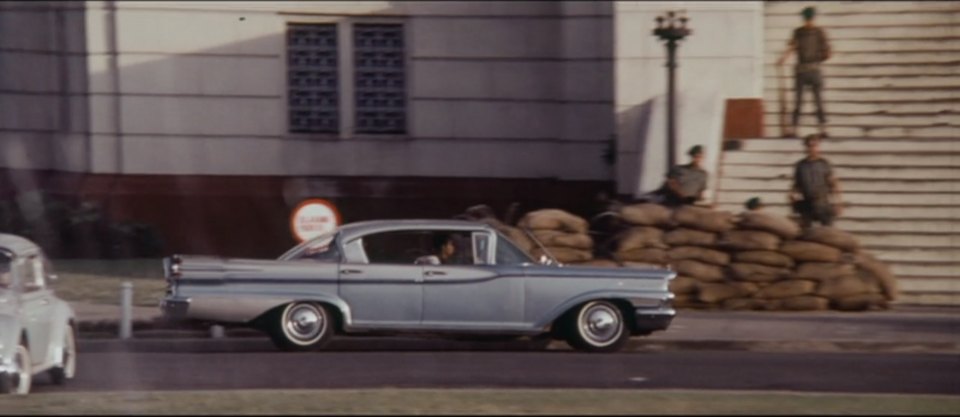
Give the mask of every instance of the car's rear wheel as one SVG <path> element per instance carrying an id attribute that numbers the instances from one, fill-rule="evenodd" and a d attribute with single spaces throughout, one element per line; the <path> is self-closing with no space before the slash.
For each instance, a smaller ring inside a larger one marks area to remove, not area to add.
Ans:
<path id="1" fill-rule="evenodd" d="M 68 326 L 65 332 L 62 356 L 60 365 L 53 368 L 49 371 L 50 376 L 53 383 L 59 385 L 63 385 L 68 380 L 74 378 L 76 366 L 76 344 L 74 332 L 72 326 Z"/>
<path id="2" fill-rule="evenodd" d="M 0 374 L 0 393 L 6 394 L 10 393 L 20 395 L 24 395 L 29 393 L 32 382 L 32 371 L 31 362 L 28 349 L 22 342 L 16 350 L 13 360 L 13 372 Z"/>
<path id="3" fill-rule="evenodd" d="M 295 302 L 289 304 L 281 310 L 274 317 L 270 332 L 271 338 L 276 346 L 283 350 L 294 351 L 303 351 L 317 349 L 328 343 L 332 336 L 334 326 L 333 317 L 328 308 L 320 304 L 309 302 Z"/>
<path id="4" fill-rule="evenodd" d="M 614 352 L 620 350 L 626 343 L 631 335 L 626 327 L 622 311 L 614 304 L 607 301 L 598 300 L 586 303 L 579 308 L 574 315 L 570 316 L 570 324 L 567 330 L 567 342 L 576 349 L 589 352 Z"/>

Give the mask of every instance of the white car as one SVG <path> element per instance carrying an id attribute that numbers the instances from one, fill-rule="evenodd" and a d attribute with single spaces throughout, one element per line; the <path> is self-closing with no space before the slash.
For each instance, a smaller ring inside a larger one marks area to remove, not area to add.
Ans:
<path id="1" fill-rule="evenodd" d="M 47 371 L 55 384 L 61 384 L 74 377 L 76 365 L 76 324 L 74 312 L 68 303 L 56 297 L 49 285 L 50 281 L 56 278 L 52 273 L 49 261 L 39 247 L 28 239 L 8 234 L 0 234 L 0 393 L 28 394 L 31 388 L 33 376 Z"/>

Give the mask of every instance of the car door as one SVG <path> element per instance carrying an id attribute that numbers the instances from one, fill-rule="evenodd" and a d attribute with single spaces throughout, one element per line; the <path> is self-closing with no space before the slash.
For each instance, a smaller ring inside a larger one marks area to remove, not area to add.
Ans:
<path id="1" fill-rule="evenodd" d="M 34 366 L 41 366 L 47 357 L 50 341 L 50 334 L 52 330 L 53 296 L 52 291 L 48 288 L 42 260 L 38 254 L 32 254 L 18 259 L 15 268 L 20 280 L 21 287 L 20 300 L 21 315 L 29 340 L 32 362 Z"/>
<path id="2" fill-rule="evenodd" d="M 436 329 L 490 330 L 523 328 L 523 312 L 524 280 L 521 268 L 502 268 L 495 265 L 492 249 L 493 235 L 486 231 L 470 231 L 460 234 L 457 251 L 470 255 L 461 258 L 457 264 L 424 265 L 423 288 L 423 328 Z"/>
<path id="3" fill-rule="evenodd" d="M 402 232 L 392 231 L 371 234 L 345 243 L 344 257 L 339 270 L 339 296 L 349 304 L 352 326 L 403 329 L 419 328 L 422 308 L 422 296 L 421 283 L 424 269 L 419 265 L 414 264 L 415 255 L 405 253 L 403 249 L 411 238 Z"/>

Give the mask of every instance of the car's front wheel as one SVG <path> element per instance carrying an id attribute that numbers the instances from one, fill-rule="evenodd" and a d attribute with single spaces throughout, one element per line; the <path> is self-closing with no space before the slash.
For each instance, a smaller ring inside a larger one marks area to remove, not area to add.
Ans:
<path id="1" fill-rule="evenodd" d="M 599 300 L 589 302 L 580 307 L 574 315 L 570 316 L 571 321 L 566 334 L 567 342 L 576 349 L 589 352 L 614 352 L 620 350 L 626 343 L 630 336 L 629 332 L 626 326 L 622 311 L 615 305 L 607 301 Z"/>
<path id="2" fill-rule="evenodd" d="M 60 365 L 50 369 L 49 373 L 53 384 L 62 385 L 68 380 L 74 378 L 76 366 L 76 344 L 74 332 L 72 327 L 68 326 L 65 332 L 62 354 Z"/>
<path id="3" fill-rule="evenodd" d="M 11 393 L 19 395 L 24 395 L 29 393 L 32 382 L 32 371 L 31 362 L 28 349 L 22 342 L 16 350 L 13 360 L 14 369 L 12 373 L 6 373 L 0 374 L 0 393 L 6 394 Z"/>
<path id="4" fill-rule="evenodd" d="M 333 333 L 333 317 L 328 308 L 320 304 L 309 302 L 295 302 L 287 305 L 274 316 L 270 332 L 271 338 L 275 345 L 281 349 L 291 351 L 303 351 L 317 349 L 329 342 Z"/>

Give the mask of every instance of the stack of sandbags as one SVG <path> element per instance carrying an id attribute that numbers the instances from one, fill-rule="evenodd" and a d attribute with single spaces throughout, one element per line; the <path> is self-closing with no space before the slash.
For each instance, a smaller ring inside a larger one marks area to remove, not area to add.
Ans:
<path id="1" fill-rule="evenodd" d="M 512 241 L 519 248 L 532 256 L 532 250 L 536 245 L 522 229 L 512 226 L 498 219 L 491 208 L 486 205 L 476 205 L 468 208 L 461 215 L 455 216 L 455 218 L 483 222 L 493 227 Z"/>
<path id="2" fill-rule="evenodd" d="M 717 246 L 729 251 L 733 260 L 727 269 L 727 277 L 734 282 L 740 283 L 739 287 L 742 291 L 721 301 L 723 309 L 817 309 L 816 303 L 812 304 L 806 297 L 813 292 L 814 283 L 801 281 L 785 281 L 795 263 L 792 258 L 779 251 L 783 241 L 793 239 L 799 234 L 800 230 L 796 223 L 785 217 L 758 211 L 749 211 L 739 215 L 736 220 L 736 228 L 722 234 L 718 241 Z"/>
<path id="3" fill-rule="evenodd" d="M 541 245 L 535 243 L 530 253 L 536 260 L 545 253 L 540 245 L 544 246 L 560 263 L 582 263 L 593 259 L 593 240 L 588 233 L 588 222 L 582 218 L 560 209 L 543 209 L 530 212 L 523 216 L 518 223 L 519 227 L 530 231 L 533 236 Z"/>
<path id="4" fill-rule="evenodd" d="M 732 229 L 734 225 L 732 213 L 693 206 L 684 206 L 674 210 L 672 218 L 673 228 L 665 233 L 663 240 L 669 247 L 667 254 L 669 265 L 679 276 L 670 284 L 675 293 L 675 305 L 679 307 L 700 308 L 708 307 L 732 293 L 739 294 L 742 290 L 736 283 L 727 284 L 724 269 L 731 261 L 730 255 L 720 250 L 716 246 L 720 235 Z"/>
<path id="5" fill-rule="evenodd" d="M 831 307 L 838 310 L 852 311 L 887 307 L 887 302 L 896 297 L 896 283 L 886 266 L 870 255 L 860 253 L 860 246 L 856 238 L 849 233 L 833 227 L 820 226 L 810 228 L 802 232 L 795 241 L 785 242 L 782 250 L 793 257 L 797 263 L 794 278 L 817 281 L 816 296 L 827 299 Z"/>
<path id="6" fill-rule="evenodd" d="M 629 262 L 656 265 L 667 265 L 666 249 L 669 247 L 663 242 L 663 232 L 661 228 L 670 224 L 672 214 L 671 210 L 661 205 L 649 203 L 622 206 L 618 213 L 626 228 L 612 238 L 610 243 L 605 246 L 613 246 L 613 258 L 620 262 Z"/>
<path id="7" fill-rule="evenodd" d="M 666 254 L 667 247 L 662 240 L 663 232 L 661 228 L 671 224 L 672 211 L 662 205 L 649 203 L 623 205 L 616 208 L 615 212 L 622 226 L 619 232 L 603 243 L 601 252 L 612 258 L 622 266 L 636 268 L 662 267 L 667 263 Z"/>

